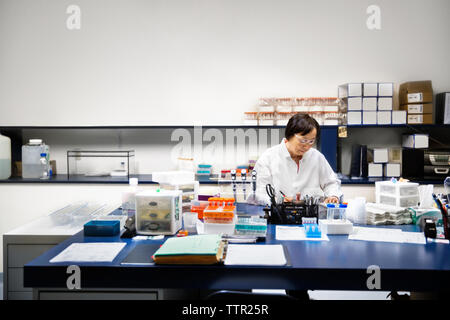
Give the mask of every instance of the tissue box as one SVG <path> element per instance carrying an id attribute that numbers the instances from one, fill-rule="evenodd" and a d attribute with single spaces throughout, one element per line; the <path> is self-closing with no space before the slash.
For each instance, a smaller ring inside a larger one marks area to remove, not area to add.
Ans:
<path id="1" fill-rule="evenodd" d="M 120 231 L 120 221 L 118 220 L 102 221 L 104 220 L 92 220 L 84 225 L 84 236 L 114 236 L 119 235 Z"/>

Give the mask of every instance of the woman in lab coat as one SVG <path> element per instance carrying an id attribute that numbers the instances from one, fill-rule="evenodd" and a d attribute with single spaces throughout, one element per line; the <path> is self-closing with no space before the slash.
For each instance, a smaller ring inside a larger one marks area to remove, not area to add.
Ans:
<path id="1" fill-rule="evenodd" d="M 275 194 L 278 204 L 282 199 L 285 201 L 300 200 L 302 196 L 320 196 L 325 197 L 325 202 L 330 203 L 338 203 L 342 194 L 340 187 L 340 181 L 335 174 L 323 154 L 314 148 L 312 148 L 320 133 L 320 127 L 315 119 L 306 114 L 295 114 L 289 121 L 285 130 L 285 136 L 280 144 L 272 147 L 265 151 L 258 160 L 254 169 L 257 173 L 257 187 L 256 194 L 257 202 L 261 204 L 270 204 L 270 199 L 266 191 L 266 185 L 271 184 L 275 190 Z"/>

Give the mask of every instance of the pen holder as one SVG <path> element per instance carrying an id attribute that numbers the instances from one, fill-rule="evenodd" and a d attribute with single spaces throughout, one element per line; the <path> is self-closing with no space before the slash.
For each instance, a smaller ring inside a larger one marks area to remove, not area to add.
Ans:
<path id="1" fill-rule="evenodd" d="M 275 206 L 273 205 L 271 206 L 270 223 L 273 224 L 291 224 L 302 225 L 302 217 L 314 218 L 318 218 L 318 205 L 307 205 L 303 202 L 296 203 L 292 202 L 284 202 L 286 203 L 279 204 Z"/>

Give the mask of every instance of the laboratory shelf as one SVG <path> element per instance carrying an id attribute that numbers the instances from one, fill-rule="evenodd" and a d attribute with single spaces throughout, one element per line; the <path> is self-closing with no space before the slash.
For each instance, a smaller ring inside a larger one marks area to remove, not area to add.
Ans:
<path id="1" fill-rule="evenodd" d="M 128 184 L 129 182 L 128 177 L 113 177 L 109 176 L 97 177 L 88 177 L 81 175 L 70 175 L 70 177 L 66 174 L 59 174 L 55 175 L 48 179 L 30 178 L 14 177 L 4 180 L 0 180 L 0 183 L 22 183 L 20 184 L 34 183 L 51 184 L 51 183 L 74 184 Z M 139 184 L 157 184 L 157 182 L 152 181 L 152 174 L 140 174 L 138 175 L 130 175 L 130 177 L 134 177 L 139 179 Z M 219 184 L 218 175 L 211 175 L 211 177 L 200 177 L 196 180 L 203 184 Z"/>

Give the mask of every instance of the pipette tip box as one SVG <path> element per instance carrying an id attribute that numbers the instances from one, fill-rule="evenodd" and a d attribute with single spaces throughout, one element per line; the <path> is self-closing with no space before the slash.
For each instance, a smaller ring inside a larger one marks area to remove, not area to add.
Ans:
<path id="1" fill-rule="evenodd" d="M 105 221 L 101 220 L 92 220 L 84 225 L 84 236 L 114 236 L 119 235 L 120 231 L 120 221 L 118 220 Z"/>

